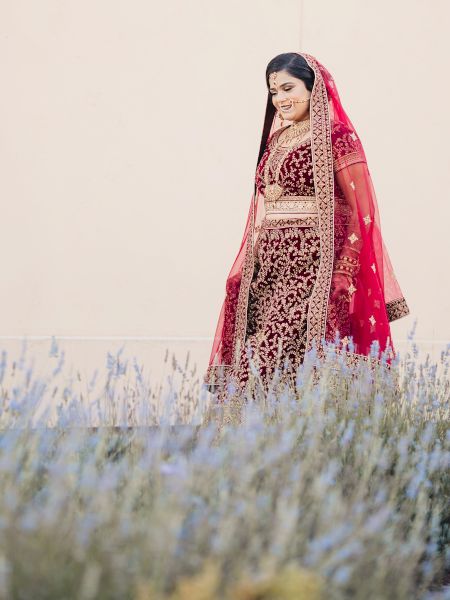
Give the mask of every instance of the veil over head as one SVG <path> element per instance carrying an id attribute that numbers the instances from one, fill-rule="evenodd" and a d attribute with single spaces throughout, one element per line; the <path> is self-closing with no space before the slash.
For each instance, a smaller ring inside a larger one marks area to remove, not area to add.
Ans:
<path id="1" fill-rule="evenodd" d="M 387 364 L 395 355 L 389 323 L 408 314 L 409 309 L 396 278 L 382 237 L 377 201 L 362 143 L 340 100 L 336 85 L 330 73 L 316 58 L 306 53 L 297 53 L 305 59 L 315 75 L 310 100 L 310 126 L 314 184 L 318 215 L 320 239 L 320 264 L 308 306 L 306 351 L 316 348 L 322 354 L 324 343 L 336 341 L 336 333 L 331 326 L 334 307 L 331 292 L 333 268 L 342 250 L 342 232 L 345 231 L 345 243 L 358 250 L 360 266 L 349 305 L 351 332 L 350 339 L 343 339 L 339 349 L 350 362 L 374 359 L 374 341 L 378 341 L 378 353 L 388 351 Z M 208 367 L 204 379 L 208 386 L 220 386 L 228 372 L 237 364 L 241 350 L 245 345 L 249 291 L 255 264 L 255 249 L 261 224 L 265 214 L 265 198 L 256 186 L 256 177 L 242 241 L 239 250 L 226 280 L 225 294 L 216 329 Z M 266 111 L 257 163 L 257 167 L 272 137 L 282 126 L 268 91 Z M 344 206 L 336 191 L 338 185 L 345 197 Z"/>

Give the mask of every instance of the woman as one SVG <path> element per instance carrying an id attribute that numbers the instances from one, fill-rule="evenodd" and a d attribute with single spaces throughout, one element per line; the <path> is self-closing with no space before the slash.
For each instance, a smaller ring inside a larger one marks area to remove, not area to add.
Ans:
<path id="1" fill-rule="evenodd" d="M 244 389 L 249 377 L 249 356 L 253 359 L 263 380 L 267 385 L 277 366 L 288 368 L 294 375 L 306 352 L 314 347 L 323 354 L 324 341 L 337 343 L 337 349 L 351 362 L 373 359 L 376 340 L 380 351 L 394 356 L 389 323 L 410 313 L 394 274 L 381 234 L 377 202 L 362 144 L 340 101 L 334 81 L 327 69 L 314 57 L 305 53 L 284 53 L 272 59 L 265 70 L 268 93 L 266 112 L 255 178 L 255 184 L 242 243 L 226 282 L 226 295 L 219 318 L 208 368 L 204 380 L 210 391 L 224 391 L 230 378 Z"/>

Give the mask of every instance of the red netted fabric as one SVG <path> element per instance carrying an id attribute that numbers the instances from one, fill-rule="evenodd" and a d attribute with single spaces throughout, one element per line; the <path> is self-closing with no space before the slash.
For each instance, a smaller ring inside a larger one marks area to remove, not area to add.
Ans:
<path id="1" fill-rule="evenodd" d="M 310 100 L 310 114 L 311 136 L 308 144 L 302 144 L 285 160 L 280 171 L 281 182 L 287 193 L 303 195 L 314 194 L 318 211 L 318 229 L 320 236 L 320 264 L 308 303 L 306 352 L 314 347 L 320 351 L 325 341 L 335 342 L 338 324 L 347 323 L 345 334 L 341 339 L 342 351 L 351 361 L 374 355 L 374 342 L 378 343 L 379 352 L 390 350 L 388 361 L 395 355 L 389 322 L 409 314 L 409 309 L 396 278 L 382 237 L 377 201 L 362 143 L 354 127 L 342 106 L 334 80 L 325 67 L 309 54 L 301 53 L 314 72 L 315 78 Z M 242 242 L 226 281 L 225 295 L 216 329 L 208 368 L 204 378 L 205 383 L 213 389 L 222 386 L 227 374 L 233 373 L 246 342 L 249 290 L 255 267 L 255 249 L 265 212 L 262 172 L 273 140 L 281 129 L 281 124 L 268 94 L 266 111 L 255 177 L 255 187 L 251 200 Z M 351 300 L 343 303 L 341 298 L 332 300 L 332 276 L 337 263 L 345 256 L 359 257 L 359 267 L 351 291 Z"/>

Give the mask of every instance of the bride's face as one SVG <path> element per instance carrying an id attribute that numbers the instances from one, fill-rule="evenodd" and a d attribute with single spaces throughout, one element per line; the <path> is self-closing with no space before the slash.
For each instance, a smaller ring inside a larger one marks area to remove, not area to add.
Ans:
<path id="1" fill-rule="evenodd" d="M 285 120 L 297 121 L 306 119 L 309 114 L 310 101 L 302 102 L 298 102 L 307 100 L 311 94 L 307 89 L 303 80 L 294 77 L 284 70 L 280 70 L 275 73 L 271 73 L 269 77 L 269 91 L 272 97 L 272 101 L 275 107 L 283 116 Z"/>

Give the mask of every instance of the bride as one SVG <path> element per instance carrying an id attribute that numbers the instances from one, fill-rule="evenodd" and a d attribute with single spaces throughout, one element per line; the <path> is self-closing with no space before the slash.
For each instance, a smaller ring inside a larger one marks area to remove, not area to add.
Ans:
<path id="1" fill-rule="evenodd" d="M 374 340 L 378 342 L 380 352 L 390 349 L 390 356 L 395 356 L 389 323 L 410 313 L 393 271 L 382 237 L 377 202 L 362 143 L 341 103 L 335 82 L 326 68 L 314 57 L 305 53 L 284 53 L 273 58 L 266 67 L 267 104 L 255 177 L 255 184 L 241 246 L 226 281 L 226 294 L 219 317 L 208 367 L 204 379 L 209 391 L 223 392 L 229 379 L 244 389 L 249 377 L 249 356 L 254 360 L 263 381 L 267 384 L 278 366 L 287 368 L 294 375 L 306 352 L 314 347 L 321 353 L 324 340 L 338 342 L 338 348 L 349 361 L 367 360 Z"/>

